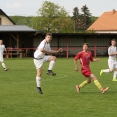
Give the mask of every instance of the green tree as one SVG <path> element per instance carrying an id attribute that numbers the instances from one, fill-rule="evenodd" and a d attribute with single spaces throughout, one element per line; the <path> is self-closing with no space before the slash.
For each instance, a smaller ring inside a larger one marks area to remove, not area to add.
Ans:
<path id="1" fill-rule="evenodd" d="M 69 17 L 64 18 L 60 17 L 62 18 L 56 18 L 53 22 L 53 30 L 54 28 L 53 32 L 58 32 L 61 33 L 59 32 L 66 33 L 72 33 L 74 29 L 74 21 Z"/>
<path id="2" fill-rule="evenodd" d="M 81 9 L 82 13 L 83 11 L 82 17 L 83 26 L 82 24 L 83 27 L 82 28 L 86 30 L 91 24 L 92 20 L 91 22 L 91 14 L 89 9 L 85 4 Z"/>
<path id="3" fill-rule="evenodd" d="M 38 11 L 38 13 L 37 11 L 38 17 L 32 19 L 33 23 L 34 23 L 33 25 L 35 29 L 42 30 L 46 32 L 56 32 L 58 31 L 63 32 L 64 29 L 64 32 L 70 32 L 67 30 L 72 30 L 70 29 L 71 25 L 69 24 L 72 24 L 72 21 L 70 17 L 64 7 L 59 6 L 59 5 L 52 2 L 46 1 L 44 2 L 43 3 L 41 7 Z M 65 24 L 63 28 L 62 26 L 63 23 L 64 22 Z M 65 21 L 69 21 L 69 23 L 66 23 L 65 22 Z M 62 25 L 61 26 L 58 26 L 58 24 L 60 24 L 61 24 Z M 61 23 L 61 19 L 62 20 L 62 24 Z M 35 23 L 36 21 L 36 25 Z M 71 26 L 73 27 L 73 25 Z M 73 28 L 71 29 L 73 30 Z M 67 27 L 69 28 L 66 28 Z M 66 30 L 68 31 L 65 31 Z"/>
<path id="4" fill-rule="evenodd" d="M 74 32 L 76 32 L 77 28 L 77 23 L 80 13 L 79 15 L 79 11 L 78 7 L 76 7 L 73 9 L 73 13 L 74 25 Z"/>
<path id="5" fill-rule="evenodd" d="M 75 22 L 74 21 L 74 25 L 75 29 L 74 27 L 75 32 L 81 32 L 79 33 L 84 32 L 85 32 L 87 28 L 92 24 L 90 23 L 94 23 L 93 22 L 90 11 L 89 10 L 87 6 L 85 4 L 81 9 L 82 13 L 80 13 L 78 7 L 75 7 L 73 10 L 73 18 Z"/>

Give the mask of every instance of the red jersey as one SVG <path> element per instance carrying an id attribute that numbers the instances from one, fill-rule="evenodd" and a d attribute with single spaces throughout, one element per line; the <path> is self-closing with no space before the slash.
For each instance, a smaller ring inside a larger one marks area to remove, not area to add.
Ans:
<path id="1" fill-rule="evenodd" d="M 74 60 L 80 59 L 80 63 L 82 67 L 81 70 L 82 74 L 87 77 L 91 75 L 92 74 L 89 66 L 91 60 L 92 62 L 93 60 L 92 55 L 90 51 L 85 52 L 83 51 L 81 52 L 80 52 L 75 56 Z"/>

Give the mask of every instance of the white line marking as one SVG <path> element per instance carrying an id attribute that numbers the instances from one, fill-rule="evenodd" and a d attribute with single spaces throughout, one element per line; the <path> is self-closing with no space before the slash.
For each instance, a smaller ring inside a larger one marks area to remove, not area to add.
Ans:
<path id="1" fill-rule="evenodd" d="M 64 75 L 64 76 L 56 78 L 47 79 L 45 80 L 41 80 L 44 81 L 55 80 L 64 78 L 68 76 L 69 75 Z"/>
<path id="2" fill-rule="evenodd" d="M 15 85 L 24 84 L 28 84 L 33 82 L 37 82 L 35 81 L 31 81 L 27 82 L 23 82 L 21 83 L 19 82 L 7 84 L 3 83 L 5 84 L 1 83 L 1 85 L 10 85 L 15 84 L 13 85 L 17 84 Z M 47 81 L 52 80 L 62 79 L 68 76 L 69 75 L 65 75 L 60 77 L 54 78 L 43 80 L 42 78 L 42 82 L 45 81 L 43 82 Z"/>

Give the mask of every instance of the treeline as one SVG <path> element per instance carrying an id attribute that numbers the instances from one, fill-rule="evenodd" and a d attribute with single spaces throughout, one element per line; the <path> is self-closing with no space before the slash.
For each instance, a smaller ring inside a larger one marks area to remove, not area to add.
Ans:
<path id="1" fill-rule="evenodd" d="M 46 32 L 53 32 L 58 33 L 56 32 L 67 33 L 71 33 L 86 32 L 86 29 L 99 17 L 92 16 L 88 7 L 85 4 L 81 9 L 81 13 L 80 10 L 79 11 L 78 7 L 73 8 L 73 16 L 69 16 L 69 14 L 65 9 L 64 7 L 59 6 L 59 5 L 52 2 L 45 1 L 42 5 L 37 12 L 37 16 L 33 17 L 29 16 L 28 17 L 24 16 L 10 16 L 13 21 L 18 25 L 26 25 L 33 28 L 37 30 L 40 30 Z"/>

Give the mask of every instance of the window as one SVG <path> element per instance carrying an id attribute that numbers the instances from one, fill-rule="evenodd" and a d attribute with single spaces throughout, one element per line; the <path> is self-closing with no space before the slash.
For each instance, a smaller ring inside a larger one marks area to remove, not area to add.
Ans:
<path id="1" fill-rule="evenodd" d="M 0 25 L 2 25 L 2 18 L 0 18 Z"/>

